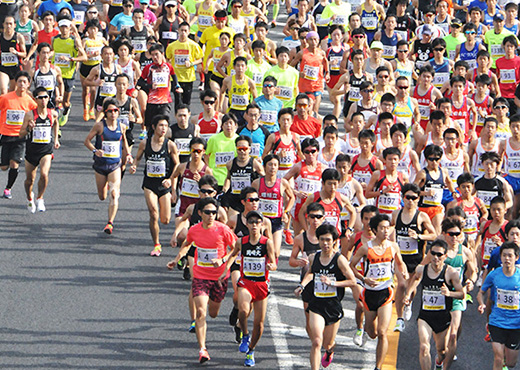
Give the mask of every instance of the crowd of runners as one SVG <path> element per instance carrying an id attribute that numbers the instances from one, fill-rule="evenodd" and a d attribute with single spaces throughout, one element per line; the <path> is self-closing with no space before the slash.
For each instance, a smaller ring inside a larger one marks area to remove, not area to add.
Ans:
<path id="1" fill-rule="evenodd" d="M 517 268 L 520 240 L 520 77 L 518 2 L 505 0 L 396 0 L 388 1 L 230 0 L 164 0 L 86 0 L 4 1 L 0 5 L 0 168 L 8 173 L 3 198 L 22 195 L 13 190 L 21 165 L 25 163 L 25 193 L 29 213 L 46 212 L 44 198 L 53 157 L 70 116 L 72 89 L 81 87 L 82 120 L 92 126 L 83 143 L 93 157 L 93 171 L 99 199 L 109 201 L 105 234 L 117 232 L 116 221 L 123 175 L 143 176 L 142 188 L 149 213 L 151 256 L 162 255 L 160 231 L 167 232 L 176 256 L 166 267 L 183 271 L 183 278 L 193 281 L 187 299 L 191 317 L 189 331 L 196 334 L 200 364 L 211 360 L 206 346 L 207 316 L 216 317 L 229 285 L 233 290 L 233 309 L 228 318 L 246 366 L 255 366 L 254 352 L 263 333 L 270 286 L 270 274 L 283 262 L 300 271 L 300 283 L 293 292 L 302 299 L 312 369 L 329 366 L 333 360 L 337 334 L 343 315 L 342 298 L 350 292 L 356 303 L 353 343 L 363 347 L 365 334 L 377 341 L 375 370 L 381 369 L 387 353 L 390 321 L 394 304 L 398 319 L 393 330 L 402 332 L 412 316 L 412 302 L 420 307 L 417 321 L 420 369 L 449 369 L 456 358 L 464 312 L 475 295 L 488 334 L 482 340 L 492 344 L 494 370 L 515 367 L 520 347 L 520 272 Z M 277 43 L 267 36 L 274 27 L 287 36 Z M 281 6 L 289 17 L 284 25 L 276 23 Z M 280 253 L 287 246 L 293 246 L 288 262 Z M 198 93 L 197 107 L 189 107 Z M 431 357 L 432 336 L 435 356 Z"/>

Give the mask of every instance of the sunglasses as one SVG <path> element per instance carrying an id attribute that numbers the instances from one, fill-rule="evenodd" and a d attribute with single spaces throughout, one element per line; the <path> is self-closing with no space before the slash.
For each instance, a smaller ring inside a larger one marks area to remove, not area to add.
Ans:
<path id="1" fill-rule="evenodd" d="M 272 84 L 264 84 L 263 87 L 266 88 L 271 88 L 275 86 Z"/>
<path id="2" fill-rule="evenodd" d="M 389 77 L 389 75 L 381 75 L 377 77 L 384 79 L 390 78 Z"/>
<path id="3" fill-rule="evenodd" d="M 166 8 L 173 8 L 176 6 L 174 5 L 167 5 Z"/>
<path id="4" fill-rule="evenodd" d="M 444 48 L 434 48 L 434 51 L 438 51 L 441 52 L 445 50 Z"/>
<path id="5" fill-rule="evenodd" d="M 405 90 L 409 88 L 409 86 L 397 86 L 398 90 L 399 89 Z"/>
<path id="6" fill-rule="evenodd" d="M 405 53 L 409 51 L 406 49 L 402 50 L 397 50 L 398 52 Z"/>
<path id="7" fill-rule="evenodd" d="M 494 109 L 506 109 L 509 107 L 505 106 L 495 106 Z"/>
<path id="8" fill-rule="evenodd" d="M 213 189 L 199 189 L 200 192 L 204 194 L 211 194 L 216 191 Z"/>
<path id="9" fill-rule="evenodd" d="M 47 95 L 43 95 L 41 96 L 37 96 L 36 99 L 47 99 L 50 97 Z"/>
<path id="10" fill-rule="evenodd" d="M 297 107 L 302 108 L 307 108 L 308 106 L 308 104 L 297 104 Z"/>
<path id="11" fill-rule="evenodd" d="M 443 254 L 445 253 L 439 252 L 435 252 L 431 250 L 430 251 L 431 255 L 434 256 L 439 257 L 439 258 L 445 255 Z"/>
<path id="12" fill-rule="evenodd" d="M 199 154 L 204 152 L 204 149 L 192 149 L 193 150 L 190 152 L 195 153 Z"/>
<path id="13" fill-rule="evenodd" d="M 91 14 L 98 14 L 98 12 L 96 11 L 89 11 L 86 13 Z"/>
<path id="14" fill-rule="evenodd" d="M 374 89 L 363 89 L 362 92 L 369 93 L 373 93 L 374 91 Z"/>
<path id="15" fill-rule="evenodd" d="M 245 200 L 250 203 L 255 202 L 259 202 L 260 200 L 260 198 L 249 198 Z"/>
<path id="16" fill-rule="evenodd" d="M 237 147 L 237 150 L 240 151 L 246 152 L 246 151 L 250 149 L 249 147 Z"/>
<path id="17" fill-rule="evenodd" d="M 460 25 L 452 24 L 451 27 L 454 28 L 461 28 L 461 26 Z"/>
<path id="18" fill-rule="evenodd" d="M 304 154 L 313 154 L 317 152 L 317 149 L 313 149 L 311 150 L 306 150 L 305 149 Z"/>
<path id="19" fill-rule="evenodd" d="M 453 237 L 458 236 L 462 233 L 460 231 L 458 232 L 447 232 L 448 235 Z"/>
<path id="20" fill-rule="evenodd" d="M 261 224 L 264 222 L 261 220 L 258 219 L 254 220 L 248 220 L 247 223 L 252 225 L 257 224 Z"/>
<path id="21" fill-rule="evenodd" d="M 232 7 L 237 8 L 242 8 L 242 6 L 240 5 L 235 5 Z"/>
<path id="22" fill-rule="evenodd" d="M 130 4 L 126 4 L 122 6 L 126 7 L 131 7 L 134 5 Z"/>
<path id="23" fill-rule="evenodd" d="M 105 113 L 112 113 L 119 112 L 119 109 L 115 108 L 113 109 L 109 109 L 105 110 Z"/>
<path id="24" fill-rule="evenodd" d="M 204 104 L 207 105 L 211 105 L 215 104 L 215 100 L 207 100 L 209 101 L 204 101 Z"/>
<path id="25" fill-rule="evenodd" d="M 217 210 L 203 210 L 202 212 L 207 215 L 215 215 L 217 214 Z"/>
<path id="26" fill-rule="evenodd" d="M 430 157 L 426 159 L 429 161 L 438 161 L 442 158 L 438 157 Z"/>
<path id="27" fill-rule="evenodd" d="M 325 215 L 317 214 L 308 214 L 308 217 L 312 219 L 322 219 L 324 216 Z"/>
<path id="28" fill-rule="evenodd" d="M 477 33 L 474 31 L 465 31 L 465 34 L 469 35 L 473 35 Z"/>
<path id="29" fill-rule="evenodd" d="M 411 195 L 407 195 L 406 194 L 405 199 L 414 201 L 420 198 L 417 196 Z"/>
<path id="30" fill-rule="evenodd" d="M 356 38 L 363 38 L 366 36 L 362 35 L 354 35 L 351 37 Z"/>

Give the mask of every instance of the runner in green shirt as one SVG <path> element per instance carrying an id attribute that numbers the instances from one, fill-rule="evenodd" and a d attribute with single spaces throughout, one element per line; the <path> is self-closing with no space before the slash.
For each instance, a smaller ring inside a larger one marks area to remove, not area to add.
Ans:
<path id="1" fill-rule="evenodd" d="M 258 96 L 262 95 L 262 91 L 264 76 L 271 66 L 265 59 L 265 44 L 262 40 L 257 40 L 252 43 L 253 59 L 250 59 L 247 64 L 247 69 L 245 73 L 248 77 L 252 79 L 255 84 Z"/>
<path id="2" fill-rule="evenodd" d="M 462 22 L 457 18 L 453 18 L 450 24 L 450 28 L 451 32 L 450 34 L 444 37 L 447 46 L 446 50 L 448 54 L 450 60 L 454 61 L 456 54 L 456 49 L 459 44 L 466 42 L 466 36 L 461 32 L 462 28 Z"/>
<path id="3" fill-rule="evenodd" d="M 295 99 L 298 94 L 298 88 L 299 72 L 294 68 L 289 65 L 289 49 L 285 47 L 277 47 L 276 53 L 278 61 L 277 65 L 272 67 L 266 72 L 264 77 L 269 76 L 275 77 L 278 82 L 277 85 L 277 89 L 275 96 L 282 101 L 285 108 L 294 108 Z"/>
<path id="4" fill-rule="evenodd" d="M 204 158 L 206 162 L 213 172 L 213 176 L 217 179 L 220 188 L 223 186 L 227 176 L 227 169 L 226 164 L 236 156 L 236 149 L 235 140 L 238 136 L 236 133 L 238 127 L 235 119 L 229 115 L 224 115 L 222 118 L 222 132 L 214 135 L 208 140 L 206 151 Z"/>

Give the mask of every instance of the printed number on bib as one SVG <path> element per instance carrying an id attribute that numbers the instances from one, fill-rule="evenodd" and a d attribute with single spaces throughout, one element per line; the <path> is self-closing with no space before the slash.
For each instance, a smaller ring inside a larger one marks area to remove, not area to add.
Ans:
<path id="1" fill-rule="evenodd" d="M 278 98 L 285 101 L 291 100 L 293 96 L 293 88 L 289 87 L 279 86 L 279 89 Z"/>
<path id="2" fill-rule="evenodd" d="M 6 124 L 8 125 L 21 126 L 23 123 L 25 112 L 22 110 L 10 110 L 8 109 L 6 113 Z"/>
<path id="3" fill-rule="evenodd" d="M 120 156 L 120 141 L 103 141 L 102 143 L 103 157 L 106 158 L 119 158 Z"/>
<path id="4" fill-rule="evenodd" d="M 152 78 L 152 82 L 157 85 L 155 86 L 158 88 L 167 88 L 168 86 L 169 78 L 169 74 L 165 72 L 153 72 Z"/>
<path id="5" fill-rule="evenodd" d="M 66 53 L 55 53 L 55 66 L 59 67 L 66 68 L 70 67 L 70 55 Z"/>
<path id="6" fill-rule="evenodd" d="M 235 157 L 234 152 L 223 152 L 219 153 L 216 153 L 215 158 L 215 164 L 217 168 L 222 168 L 226 167 L 226 164 Z"/>
<path id="7" fill-rule="evenodd" d="M 385 194 L 381 194 L 379 197 L 378 204 L 378 208 L 382 209 L 383 210 L 392 211 L 396 210 L 400 208 L 400 194 L 396 193 L 389 193 Z"/>
<path id="8" fill-rule="evenodd" d="M 498 246 L 490 239 L 486 239 L 484 243 L 484 247 L 483 260 L 488 262 L 494 249 L 496 249 Z"/>
<path id="9" fill-rule="evenodd" d="M 231 179 L 231 184 L 232 194 L 240 194 L 241 190 L 251 185 L 251 181 L 250 177 L 246 176 L 240 177 L 242 176 L 232 176 Z"/>
<path id="10" fill-rule="evenodd" d="M 273 126 L 277 121 L 277 112 L 273 111 L 263 111 L 261 112 L 260 121 L 261 123 L 268 126 Z"/>
<path id="11" fill-rule="evenodd" d="M 44 87 L 47 91 L 51 91 L 54 90 L 55 86 L 55 80 L 53 76 L 37 76 L 36 81 L 37 88 L 38 87 Z"/>
<path id="12" fill-rule="evenodd" d="M 199 189 L 198 182 L 192 179 L 184 178 L 182 179 L 181 194 L 181 195 L 192 198 L 199 198 L 199 194 L 198 191 Z"/>
<path id="13" fill-rule="evenodd" d="M 519 310 L 519 292 L 510 290 L 501 289 L 497 288 L 497 307 L 502 309 L 509 310 Z"/>
<path id="14" fill-rule="evenodd" d="M 163 31 L 162 34 L 162 38 L 168 40 L 177 40 L 177 32 L 173 31 Z"/>
<path id="15" fill-rule="evenodd" d="M 152 161 L 154 160 L 147 160 L 147 176 L 153 178 L 162 178 L 166 176 L 166 164 L 164 160 Z"/>
<path id="16" fill-rule="evenodd" d="M 197 266 L 208 268 L 209 267 L 214 267 L 212 262 L 211 261 L 218 258 L 218 250 L 216 249 L 209 249 L 197 248 Z"/>
<path id="17" fill-rule="evenodd" d="M 33 143 L 44 144 L 49 144 L 51 141 L 51 127 L 49 126 L 35 126 L 33 130 L 33 134 L 32 141 Z"/>
<path id="18" fill-rule="evenodd" d="M 319 71 L 319 67 L 315 67 L 307 65 L 305 65 L 304 68 L 304 78 L 312 81 L 316 81 L 318 78 Z"/>
<path id="19" fill-rule="evenodd" d="M 445 296 L 440 293 L 442 292 L 435 290 L 430 290 L 424 289 L 422 296 L 422 309 L 429 311 L 436 311 L 445 310 L 446 308 L 445 300 Z"/>
<path id="20" fill-rule="evenodd" d="M 102 97 L 111 97 L 115 96 L 116 92 L 116 90 L 115 83 L 109 82 L 104 82 L 99 88 L 101 98 Z"/>
<path id="21" fill-rule="evenodd" d="M 177 138 L 175 139 L 175 143 L 177 146 L 178 151 L 179 149 L 179 154 L 182 155 L 190 155 L 190 146 L 189 146 L 191 139 L 183 138 Z"/>
<path id="22" fill-rule="evenodd" d="M 366 277 L 374 279 L 378 282 L 381 283 L 389 281 L 392 277 L 393 274 L 391 262 L 382 262 L 370 264 Z"/>
<path id="23" fill-rule="evenodd" d="M 261 212 L 263 216 L 270 217 L 277 217 L 278 215 L 279 201 L 275 199 L 260 199 L 259 207 L 259 211 Z"/>
<path id="24" fill-rule="evenodd" d="M 426 192 L 430 191 L 434 191 L 434 195 L 430 196 L 424 196 L 423 199 L 423 203 L 427 205 L 429 205 L 438 206 L 442 204 L 443 193 L 443 189 L 441 188 L 436 188 L 426 187 L 425 190 Z"/>
<path id="25" fill-rule="evenodd" d="M 9 67 L 16 66 L 18 63 L 18 57 L 12 53 L 8 52 L 2 52 L 1 55 L 1 62 L 2 66 Z"/>
<path id="26" fill-rule="evenodd" d="M 319 275 L 315 274 L 314 281 L 314 293 L 316 297 L 321 298 L 329 298 L 336 297 L 337 295 L 337 290 L 335 286 L 331 286 L 326 284 L 322 282 Z M 335 282 L 337 278 L 329 276 L 330 280 Z"/>
<path id="27" fill-rule="evenodd" d="M 490 206 L 490 203 L 493 198 L 499 195 L 498 192 L 494 191 L 491 191 L 477 190 L 477 194 L 478 196 L 484 203 L 489 210 Z"/>
<path id="28" fill-rule="evenodd" d="M 249 257 L 243 256 L 242 259 L 244 276 L 249 277 L 254 277 L 256 278 L 265 276 L 265 257 Z"/>
<path id="29" fill-rule="evenodd" d="M 307 178 L 300 178 L 298 189 L 298 190 L 308 194 L 311 194 L 320 190 L 321 190 L 321 182 L 316 180 L 312 180 Z"/>
<path id="30" fill-rule="evenodd" d="M 412 237 L 402 236 L 397 236 L 398 244 L 402 255 L 413 255 L 418 254 L 418 241 L 415 239 L 410 238 Z"/>

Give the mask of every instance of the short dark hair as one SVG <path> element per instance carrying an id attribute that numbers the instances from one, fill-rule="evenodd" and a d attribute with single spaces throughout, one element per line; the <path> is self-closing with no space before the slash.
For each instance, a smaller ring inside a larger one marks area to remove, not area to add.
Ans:
<path id="1" fill-rule="evenodd" d="M 152 53 L 154 51 L 158 51 L 162 54 L 164 54 L 164 48 L 162 44 L 161 43 L 157 43 L 153 45 L 149 48 L 149 53 Z"/>
<path id="2" fill-rule="evenodd" d="M 445 254 L 448 248 L 448 245 L 446 241 L 442 239 L 436 238 L 432 243 L 430 249 L 434 247 L 439 247 L 443 249 L 444 251 Z"/>
<path id="3" fill-rule="evenodd" d="M 203 145 L 204 149 L 206 149 L 207 144 L 206 140 L 200 137 L 195 137 L 190 140 L 189 145 L 190 149 L 193 145 L 199 144 Z"/>
<path id="4" fill-rule="evenodd" d="M 274 154 L 268 154 L 263 160 L 263 165 L 266 166 L 266 164 L 270 162 L 271 160 L 276 159 L 280 164 L 280 159 L 278 155 Z"/>
<path id="5" fill-rule="evenodd" d="M 328 168 L 324 170 L 322 174 L 322 183 L 324 183 L 329 180 L 340 181 L 341 179 L 341 177 L 338 171 L 334 168 Z"/>
<path id="6" fill-rule="evenodd" d="M 309 204 L 306 209 L 306 214 L 308 214 L 311 212 L 315 211 L 319 211 L 325 214 L 325 210 L 323 205 L 318 202 L 314 202 L 310 204 Z"/>
<path id="7" fill-rule="evenodd" d="M 212 197 L 206 197 L 208 198 L 204 198 L 198 201 L 197 206 L 198 204 L 198 211 L 201 212 L 203 211 L 206 206 L 210 204 L 214 205 L 217 209 L 218 210 L 219 205 L 216 199 Z"/>
<path id="8" fill-rule="evenodd" d="M 392 137 L 394 133 L 399 132 L 401 132 L 405 137 L 408 135 L 408 131 L 406 126 L 402 123 L 395 123 L 397 124 L 392 125 L 390 129 L 390 136 Z"/>
<path id="9" fill-rule="evenodd" d="M 469 183 L 473 184 L 475 183 L 475 179 L 473 175 L 471 173 L 465 172 L 458 176 L 457 181 L 457 185 L 460 186 L 465 183 Z"/>
<path id="10" fill-rule="evenodd" d="M 401 194 L 404 196 L 405 193 L 409 191 L 411 191 L 417 194 L 418 195 L 420 195 L 421 190 L 419 186 L 417 184 L 413 183 L 407 183 L 405 184 L 404 184 L 401 190 Z"/>
<path id="11" fill-rule="evenodd" d="M 487 160 L 490 160 L 494 162 L 498 165 L 500 162 L 500 157 L 497 152 L 491 151 L 489 152 L 485 152 L 480 156 L 480 160 L 482 163 Z"/>
<path id="12" fill-rule="evenodd" d="M 278 121 L 283 115 L 288 114 L 292 117 L 290 118 L 294 118 L 294 110 L 291 108 L 282 108 L 278 113 Z"/>
<path id="13" fill-rule="evenodd" d="M 390 155 L 397 155 L 400 159 L 401 155 L 401 151 L 396 147 L 391 147 L 384 149 L 382 155 L 383 153 L 383 158 L 385 159 Z"/>
<path id="14" fill-rule="evenodd" d="M 430 156 L 434 155 L 438 157 L 442 157 L 443 153 L 443 151 L 442 147 L 439 146 L 434 144 L 431 144 L 426 146 L 423 153 L 424 153 L 425 158 L 429 158 Z"/>
<path id="15" fill-rule="evenodd" d="M 491 200 L 490 205 L 490 207 L 494 205 L 495 204 L 503 204 L 505 207 L 506 202 L 504 198 L 500 196 L 496 196 Z"/>
<path id="16" fill-rule="evenodd" d="M 200 189 L 203 185 L 210 185 L 217 193 L 218 191 L 218 182 L 216 178 L 214 176 L 210 175 L 205 175 L 200 178 L 198 184 Z M 200 208 L 198 209 L 203 209 L 201 208 Z"/>
<path id="17" fill-rule="evenodd" d="M 318 141 L 314 138 L 305 138 L 301 143 L 301 149 L 302 151 L 308 148 L 309 147 L 314 147 L 319 150 L 320 146 Z"/>
<path id="18" fill-rule="evenodd" d="M 456 227 L 460 229 L 462 232 L 463 228 L 461 223 L 459 220 L 455 220 L 447 218 L 445 218 L 442 222 L 441 224 L 442 232 L 445 233 L 450 229 Z"/>
<path id="19" fill-rule="evenodd" d="M 519 246 L 515 244 L 517 243 L 511 242 L 506 242 L 502 244 L 500 248 L 500 255 L 502 255 L 503 251 L 507 249 L 513 249 L 514 252 L 516 257 L 518 257 L 520 252 L 519 250 Z"/>
<path id="20" fill-rule="evenodd" d="M 390 219 L 388 215 L 384 214 L 376 214 L 372 219 L 371 217 L 370 223 L 369 225 L 371 230 L 374 232 L 376 232 L 378 227 L 381 222 L 386 221 L 390 222 Z"/>
<path id="21" fill-rule="evenodd" d="M 155 116 L 154 116 L 151 123 L 152 127 L 156 127 L 159 122 L 165 119 L 169 126 L 169 116 L 167 115 L 157 115 Z M 105 108 L 104 109 L 105 111 Z"/>
<path id="22" fill-rule="evenodd" d="M 336 167 L 338 164 L 342 162 L 346 162 L 351 163 L 351 158 L 350 156 L 346 154 L 341 153 L 339 154 L 338 154 L 335 160 Z"/>
<path id="23" fill-rule="evenodd" d="M 318 239 L 322 236 L 324 235 L 331 234 L 332 237 L 335 242 L 339 237 L 339 234 L 335 226 L 332 225 L 327 223 L 324 223 L 318 227 L 316 231 L 316 236 Z"/>
<path id="24" fill-rule="evenodd" d="M 258 193 L 258 190 L 251 186 L 246 186 L 248 187 L 243 188 L 240 193 L 240 198 L 241 200 L 245 200 L 249 194 L 256 193 Z"/>
<path id="25" fill-rule="evenodd" d="M 358 140 L 360 140 L 364 138 L 368 138 L 372 143 L 375 143 L 376 141 L 376 136 L 374 132 L 372 130 L 368 129 L 364 129 L 360 131 L 358 135 Z"/>
<path id="26" fill-rule="evenodd" d="M 252 145 L 252 138 L 248 136 L 244 135 L 239 135 L 235 140 L 235 145 L 238 145 L 238 142 L 241 141 L 247 141 L 250 146 Z"/>
<path id="27" fill-rule="evenodd" d="M 377 207 L 373 205 L 367 205 L 363 207 L 360 213 L 361 219 L 367 213 L 375 213 L 377 216 L 379 213 L 379 211 Z"/>

